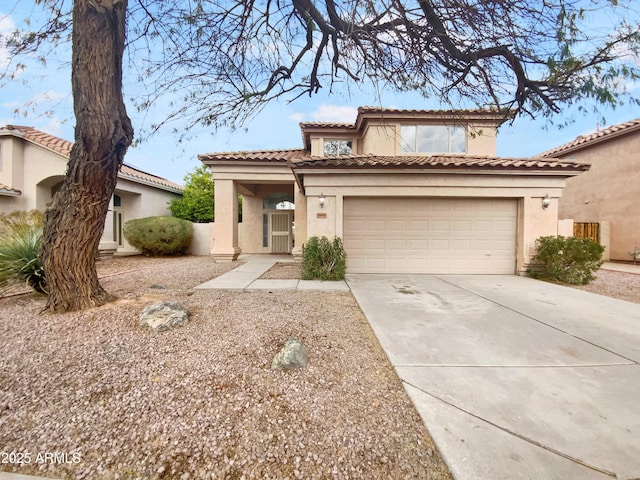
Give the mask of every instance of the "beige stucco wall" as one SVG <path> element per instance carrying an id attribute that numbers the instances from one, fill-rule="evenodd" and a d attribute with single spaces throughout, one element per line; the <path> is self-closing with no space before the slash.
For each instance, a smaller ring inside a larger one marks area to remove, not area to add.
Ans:
<path id="1" fill-rule="evenodd" d="M 153 216 L 172 216 L 168 206 L 170 201 L 174 198 L 180 197 L 179 195 L 152 187 L 134 182 L 119 177 L 116 187 L 115 194 L 119 195 L 121 199 L 121 207 L 114 207 L 113 196 L 111 202 L 111 206 L 107 214 L 105 221 L 105 227 L 101 238 L 100 249 L 111 249 L 115 248 L 115 241 L 113 227 L 113 211 L 116 209 L 123 212 L 124 222 L 137 218 L 143 218 Z M 118 249 L 118 253 L 132 253 L 138 251 L 125 240 L 124 246 Z"/>
<path id="2" fill-rule="evenodd" d="M 0 182 L 8 185 L 23 192 L 19 197 L 8 197 L 0 196 L 0 213 L 7 213 L 17 210 L 31 210 L 35 209 L 44 210 L 51 199 L 51 188 L 63 180 L 66 168 L 66 158 L 62 156 L 40 147 L 13 137 L 0 137 L 2 156 L 2 171 L 0 177 Z"/>
<path id="3" fill-rule="evenodd" d="M 311 154 L 315 156 L 324 156 L 324 140 L 349 139 L 353 140 L 353 154 L 372 154 L 384 156 L 405 155 L 415 155 L 415 153 L 406 153 L 401 151 L 400 144 L 400 130 L 402 125 L 421 124 L 441 125 L 446 124 L 452 124 L 439 120 L 423 120 L 407 119 L 390 121 L 380 120 L 369 120 L 364 127 L 362 132 L 331 134 L 324 135 L 315 133 L 311 135 Z M 467 126 L 467 149 L 466 153 L 476 155 L 496 155 L 496 126 L 486 123 L 472 123 Z"/>
<path id="4" fill-rule="evenodd" d="M 9 213 L 16 210 L 45 210 L 52 198 L 52 189 L 63 181 L 67 166 L 67 157 L 13 136 L 1 136 L 0 145 L 2 157 L 2 168 L 0 172 L 0 183 L 8 184 L 15 189 L 21 190 L 22 194 L 16 197 L 0 196 L 0 213 Z M 124 220 L 159 215 L 172 215 L 167 206 L 170 200 L 180 195 L 121 178 L 119 178 L 116 187 L 116 193 L 122 197 L 122 205 L 120 209 L 124 214 Z M 101 238 L 100 249 L 115 250 L 116 245 L 113 229 L 113 197 L 105 222 L 105 227 Z M 132 252 L 137 251 L 125 241 L 125 247 L 119 251 Z"/>
<path id="5" fill-rule="evenodd" d="M 307 200 L 307 238 L 313 236 L 343 236 L 343 210 L 344 198 L 349 196 L 430 197 L 485 197 L 512 198 L 518 200 L 518 217 L 516 267 L 518 273 L 524 273 L 535 251 L 535 240 L 541 236 L 558 234 L 558 203 L 565 181 L 560 177 L 516 175 L 508 176 L 494 175 L 426 174 L 399 174 L 390 172 L 385 174 L 358 174 L 341 170 L 320 175 L 306 174 L 305 181 Z M 542 209 L 542 200 L 547 194 L 551 199 L 551 205 L 546 209 Z M 318 199 L 322 193 L 325 197 L 325 205 L 321 208 Z"/>
<path id="6" fill-rule="evenodd" d="M 199 256 L 206 256 L 211 255 L 215 236 L 215 225 L 212 221 L 211 223 L 193 223 L 193 239 L 189 251 L 192 255 Z"/>
<path id="7" fill-rule="evenodd" d="M 579 176 L 568 180 L 559 211 L 560 218 L 571 218 L 576 222 L 601 222 L 608 221 L 610 225 L 610 248 L 609 255 L 612 260 L 632 260 L 628 253 L 633 247 L 640 246 L 640 204 L 638 200 L 638 185 L 640 185 L 640 132 L 636 132 L 597 144 L 579 151 L 566 154 L 563 158 L 591 163 L 590 170 Z"/>
<path id="8" fill-rule="evenodd" d="M 263 199 L 272 193 L 289 193 L 293 198 L 295 204 L 295 180 L 290 168 L 285 164 L 273 164 L 269 165 L 232 163 L 234 164 L 209 165 L 215 183 L 215 228 L 216 234 L 213 246 L 213 254 L 219 261 L 229 261 L 237 258 L 240 253 L 270 253 L 270 248 L 263 246 L 263 214 L 268 213 L 263 207 Z M 242 223 L 237 222 L 237 194 L 243 195 L 243 208 Z"/>

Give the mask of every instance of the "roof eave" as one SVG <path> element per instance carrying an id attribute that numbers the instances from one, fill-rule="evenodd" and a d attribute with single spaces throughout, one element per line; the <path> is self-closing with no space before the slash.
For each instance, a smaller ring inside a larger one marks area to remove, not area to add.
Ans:
<path id="1" fill-rule="evenodd" d="M 23 195 L 21 194 L 23 193 L 19 190 L 10 189 L 6 189 L 2 188 L 4 189 L 0 189 L 0 195 L 5 196 L 14 196 L 14 197 Z"/>
<path id="2" fill-rule="evenodd" d="M 348 166 L 302 166 L 292 167 L 294 175 L 315 174 L 344 174 L 348 170 L 368 171 L 366 173 L 381 174 L 414 174 L 418 173 L 441 174 L 495 175 L 538 176 L 549 176 L 572 177 L 584 173 L 585 170 L 545 169 L 500 168 L 464 167 L 433 167 L 415 166 L 399 167 L 379 166 L 381 167 L 369 166 L 350 165 Z"/>
<path id="3" fill-rule="evenodd" d="M 575 145 L 571 145 L 576 139 L 566 144 L 570 146 L 565 147 L 561 146 L 541 153 L 533 158 L 543 158 L 556 157 L 560 155 L 565 155 L 601 144 L 632 133 L 640 130 L 640 123 L 620 130 L 608 133 L 599 137 L 596 137 L 592 139 L 588 139 L 581 143 Z"/>
<path id="4" fill-rule="evenodd" d="M 155 182 L 140 178 L 133 175 L 127 174 L 122 172 L 118 172 L 118 178 L 119 178 L 143 185 L 150 186 L 154 188 L 182 195 L 184 193 L 183 190 L 176 187 L 165 185 Z"/>

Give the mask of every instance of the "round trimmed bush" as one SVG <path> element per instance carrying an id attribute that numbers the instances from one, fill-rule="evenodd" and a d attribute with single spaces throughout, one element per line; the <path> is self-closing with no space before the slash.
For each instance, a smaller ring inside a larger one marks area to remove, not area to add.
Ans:
<path id="1" fill-rule="evenodd" d="M 591 239 L 587 238 L 556 236 L 545 236 L 537 239 L 535 244 L 536 252 L 528 269 L 530 277 L 577 285 L 585 285 L 595 279 L 595 273 L 603 263 L 602 257 L 604 250 L 603 246 Z"/>
<path id="2" fill-rule="evenodd" d="M 156 216 L 130 220 L 125 223 L 124 230 L 125 237 L 130 244 L 141 251 L 143 254 L 153 256 L 162 256 L 181 255 L 186 253 L 191 243 L 193 236 L 193 227 L 191 222 L 172 217 L 162 216 Z"/>

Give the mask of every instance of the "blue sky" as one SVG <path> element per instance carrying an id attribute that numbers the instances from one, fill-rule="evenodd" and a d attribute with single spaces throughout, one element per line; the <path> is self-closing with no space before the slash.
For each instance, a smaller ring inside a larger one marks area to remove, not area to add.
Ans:
<path id="1" fill-rule="evenodd" d="M 312 97 L 304 96 L 292 103 L 281 101 L 269 104 L 262 112 L 236 131 L 196 129 L 192 133 L 192 138 L 181 143 L 169 130 L 162 130 L 154 136 L 129 150 L 124 160 L 127 164 L 183 184 L 183 176 L 200 165 L 196 154 L 209 152 L 288 148 L 301 148 L 300 121 L 327 121 L 354 122 L 358 106 L 369 105 L 405 109 L 430 109 L 447 108 L 435 101 L 422 98 L 415 94 L 383 92 L 378 95 L 353 89 L 351 95 L 321 93 Z M 65 49 L 60 49 L 57 54 L 49 57 L 46 67 L 31 61 L 23 76 L 0 89 L 0 126 L 11 124 L 32 126 L 68 140 L 73 140 L 73 118 L 70 79 L 70 57 L 65 57 Z M 497 155 L 508 157 L 524 157 L 533 155 L 567 142 L 582 134 L 592 133 L 597 128 L 620 123 L 640 117 L 637 107 L 621 107 L 615 110 L 603 110 L 600 115 L 588 115 L 564 112 L 554 119 L 561 124 L 564 117 L 572 117 L 575 121 L 566 127 L 549 126 L 546 119 L 519 118 L 511 125 L 503 125 L 498 135 Z M 160 120 L 164 113 L 160 107 L 140 115 L 130 106 L 128 111 L 136 130 Z M 16 12 L 9 14 L 0 10 L 0 33 L 11 31 L 19 21 Z M 125 78 L 125 98 L 135 94 L 136 85 L 127 83 Z M 0 46 L 0 68 L 6 60 L 6 54 Z M 607 123 L 599 122 L 603 115 Z"/>

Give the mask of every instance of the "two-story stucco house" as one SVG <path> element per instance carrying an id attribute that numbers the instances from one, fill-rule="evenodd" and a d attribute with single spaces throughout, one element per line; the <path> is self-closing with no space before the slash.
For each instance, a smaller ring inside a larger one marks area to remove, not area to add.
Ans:
<path id="1" fill-rule="evenodd" d="M 0 129 L 0 213 L 9 213 L 13 211 L 38 209 L 44 211 L 63 181 L 71 149 L 73 143 L 31 127 L 8 125 Z M 159 215 L 171 215 L 167 205 L 172 199 L 180 196 L 183 190 L 181 186 L 163 178 L 142 171 L 124 164 L 119 173 L 115 192 L 113 196 L 99 248 L 103 252 L 136 252 L 135 248 L 129 245 L 123 235 L 124 222 L 131 219 Z"/>
<path id="2" fill-rule="evenodd" d="M 640 206 L 638 199 L 640 180 L 640 118 L 628 122 L 605 128 L 589 135 L 580 136 L 570 142 L 541 154 L 539 158 L 556 157 L 588 163 L 592 166 L 589 171 L 568 181 L 559 208 L 560 218 L 572 219 L 576 222 L 609 222 L 609 247 L 605 255 L 612 260 L 632 260 L 629 252 L 640 245 Z"/>
<path id="3" fill-rule="evenodd" d="M 213 253 L 219 260 L 233 260 L 241 253 L 291 252 L 298 256 L 310 236 L 342 236 L 347 254 L 347 271 L 353 273 L 454 273 L 511 274 L 524 271 L 534 251 L 535 240 L 542 235 L 555 235 L 558 231 L 558 203 L 567 179 L 589 169 L 583 163 L 554 159 L 496 158 L 496 131 L 502 118 L 488 111 L 458 111 L 400 110 L 362 106 L 354 123 L 301 123 L 303 149 L 201 154 L 199 159 L 211 169 L 215 183 L 216 214 Z M 237 194 L 243 194 L 242 224 L 238 225 Z"/>

